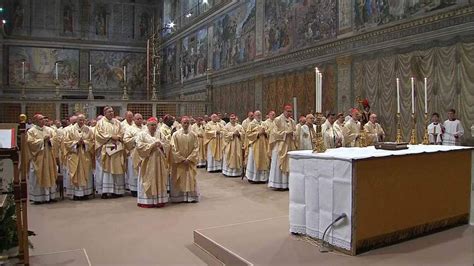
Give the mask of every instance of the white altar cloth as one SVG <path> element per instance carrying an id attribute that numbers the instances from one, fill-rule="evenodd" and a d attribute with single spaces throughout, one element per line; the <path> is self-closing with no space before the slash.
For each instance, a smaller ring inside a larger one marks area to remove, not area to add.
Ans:
<path id="1" fill-rule="evenodd" d="M 351 240 L 352 188 L 352 173 L 353 161 L 376 157 L 398 156 L 425 153 L 429 153 L 470 149 L 472 147 L 428 145 L 409 145 L 409 149 L 395 151 L 383 150 L 377 150 L 373 146 L 364 148 L 345 148 L 329 149 L 324 153 L 314 153 L 309 150 L 289 151 L 290 161 L 289 194 L 290 203 L 289 212 L 290 232 L 307 235 L 321 240 L 324 231 L 328 225 L 343 213 L 347 215 L 346 219 L 327 235 L 325 239 L 335 246 L 347 250 L 351 250 Z"/>

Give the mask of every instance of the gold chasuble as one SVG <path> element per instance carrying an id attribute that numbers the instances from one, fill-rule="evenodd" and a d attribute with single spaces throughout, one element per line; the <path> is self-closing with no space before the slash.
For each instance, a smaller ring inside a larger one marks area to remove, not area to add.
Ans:
<path id="1" fill-rule="evenodd" d="M 254 159 L 257 171 L 265 171 L 269 170 L 270 164 L 269 139 L 268 137 L 270 132 L 268 127 L 269 123 L 265 123 L 261 121 L 254 119 L 249 125 L 246 133 L 246 137 L 249 142 L 249 147 L 253 148 Z M 267 134 L 265 135 L 260 135 L 258 134 L 263 131 Z"/>
<path id="2" fill-rule="evenodd" d="M 244 138 L 245 134 L 244 130 L 242 126 L 238 124 L 232 125 L 232 123 L 228 123 L 224 128 L 224 133 L 223 131 L 225 145 L 224 148 L 224 155 L 226 159 L 227 166 L 232 169 L 241 169 L 243 164 L 243 160 L 242 151 Z M 233 135 L 236 131 L 240 134 L 238 137 Z"/>
<path id="3" fill-rule="evenodd" d="M 223 144 L 223 127 L 221 123 L 219 122 L 215 122 L 211 121 L 206 124 L 205 129 L 205 146 L 206 144 L 210 148 L 212 156 L 215 161 L 221 161 L 222 159 Z M 218 136 L 217 131 L 218 131 L 222 132 Z"/>
<path id="4" fill-rule="evenodd" d="M 98 121 L 95 130 L 96 130 L 95 139 L 96 148 L 100 149 L 101 155 L 101 162 L 103 171 L 108 173 L 115 174 L 125 174 L 125 155 L 123 143 L 119 141 L 114 142 L 111 138 L 115 135 L 119 136 L 123 138 L 123 129 L 119 121 L 113 118 L 109 120 L 105 117 L 104 117 Z"/>
<path id="5" fill-rule="evenodd" d="M 185 133 L 183 129 L 180 129 L 172 135 L 171 141 L 171 145 L 173 157 L 172 174 L 172 186 L 177 187 L 180 192 L 196 192 L 196 173 L 197 175 L 196 167 L 198 159 L 198 137 L 192 132 Z M 187 164 L 183 163 L 186 159 L 190 162 Z"/>
<path id="6" fill-rule="evenodd" d="M 360 139 L 359 135 L 360 133 L 361 125 L 359 121 L 355 121 L 352 117 L 344 124 L 343 130 L 344 138 L 344 147 L 360 147 Z"/>
<path id="7" fill-rule="evenodd" d="M 146 129 L 138 134 L 136 141 L 136 148 L 139 155 L 143 160 L 140 169 L 140 176 L 143 188 L 145 193 L 148 197 L 167 194 L 167 182 L 168 176 L 166 155 L 168 154 L 170 148 L 169 143 L 160 131 L 156 131 L 152 137 L 148 129 Z M 160 142 L 162 146 L 161 148 L 155 147 L 154 149 L 153 144 L 156 142 Z"/>
<path id="8" fill-rule="evenodd" d="M 275 117 L 273 130 L 271 132 L 269 141 L 271 150 L 276 146 L 278 153 L 278 163 L 279 167 L 282 172 L 287 174 L 289 171 L 289 158 L 288 160 L 287 152 L 297 149 L 296 140 L 296 126 L 295 121 L 291 118 L 287 118 L 282 114 L 276 118 Z M 293 133 L 292 137 L 286 133 Z"/>
<path id="9" fill-rule="evenodd" d="M 385 133 L 379 123 L 374 123 L 370 121 L 364 125 L 364 129 L 367 134 L 367 144 L 368 146 L 375 145 L 375 143 L 383 141 Z"/>
<path id="10" fill-rule="evenodd" d="M 69 129 L 64 137 L 64 145 L 66 150 L 67 166 L 72 184 L 77 187 L 80 186 L 86 186 L 91 174 L 93 157 L 94 145 L 93 131 L 88 127 L 84 125 L 81 129 L 77 123 Z M 79 144 L 81 137 L 83 141 L 83 144 Z"/>
<path id="11" fill-rule="evenodd" d="M 204 139 L 205 132 L 204 127 L 204 125 L 198 125 L 198 123 L 196 123 L 191 126 L 191 131 L 197 136 L 198 142 L 198 161 L 202 162 L 207 160 L 206 155 L 207 150 Z"/>
<path id="12" fill-rule="evenodd" d="M 141 160 L 136 149 L 136 139 L 138 136 L 138 134 L 146 129 L 146 127 L 144 126 L 139 127 L 134 124 L 132 125 L 134 126 L 129 126 L 126 131 L 124 135 L 124 143 L 125 147 L 129 154 L 132 161 L 132 164 L 135 175 L 138 175 L 139 165 Z"/>
<path id="13" fill-rule="evenodd" d="M 56 184 L 57 172 L 57 167 L 53 150 L 53 144 L 52 140 L 54 137 L 54 132 L 51 128 L 45 127 L 40 127 L 35 125 L 27 131 L 27 142 L 28 146 L 29 156 L 33 164 L 36 177 L 37 183 L 40 187 L 45 188 L 51 187 Z M 51 137 L 49 141 L 46 141 L 43 139 L 47 136 Z"/>

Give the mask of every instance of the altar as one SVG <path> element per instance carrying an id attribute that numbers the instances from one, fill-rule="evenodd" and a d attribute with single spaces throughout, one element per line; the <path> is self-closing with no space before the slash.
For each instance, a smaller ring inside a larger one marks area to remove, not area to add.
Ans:
<path id="1" fill-rule="evenodd" d="M 309 236 L 320 240 L 327 226 L 343 213 L 348 216 L 335 225 L 324 239 L 339 250 L 348 254 L 356 255 L 366 251 L 469 222 L 471 198 L 471 181 L 474 171 L 474 158 L 471 147 L 443 146 L 409 145 L 409 149 L 396 151 L 378 150 L 373 147 L 361 148 L 341 148 L 328 150 L 324 153 L 316 154 L 311 151 L 289 151 L 290 161 L 289 194 L 290 200 L 289 212 L 290 232 Z"/>

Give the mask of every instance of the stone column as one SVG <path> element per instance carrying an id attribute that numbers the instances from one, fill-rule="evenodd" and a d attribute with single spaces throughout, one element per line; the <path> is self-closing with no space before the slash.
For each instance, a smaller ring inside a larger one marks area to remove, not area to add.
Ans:
<path id="1" fill-rule="evenodd" d="M 262 110 L 263 104 L 263 77 L 261 76 L 257 76 L 255 80 L 255 110 Z"/>
<path id="2" fill-rule="evenodd" d="M 256 57 L 259 57 L 263 56 L 264 44 L 264 31 L 265 15 L 264 11 L 265 7 L 265 0 L 256 0 Z"/>
<path id="3" fill-rule="evenodd" d="M 351 88 L 352 78 L 351 74 L 352 62 L 352 56 L 346 56 L 344 57 L 340 57 L 336 58 L 337 68 L 337 108 L 339 112 L 346 112 L 350 108 L 353 101 L 351 94 Z"/>

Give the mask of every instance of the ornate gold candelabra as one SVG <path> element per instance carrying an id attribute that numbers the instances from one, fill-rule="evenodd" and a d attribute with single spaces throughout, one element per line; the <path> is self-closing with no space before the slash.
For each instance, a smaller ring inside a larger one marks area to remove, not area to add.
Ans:
<path id="1" fill-rule="evenodd" d="M 425 145 L 429 145 L 429 140 L 428 129 L 427 129 L 429 122 L 428 117 L 428 113 L 425 113 L 424 116 L 425 121 L 424 134 L 422 144 Z"/>
<path id="2" fill-rule="evenodd" d="M 93 82 L 89 81 L 88 88 L 88 100 L 94 100 L 93 90 L 92 83 Z"/>
<path id="3" fill-rule="evenodd" d="M 316 139 L 315 148 L 313 151 L 313 152 L 320 153 L 324 153 L 326 150 L 326 148 L 324 144 L 322 133 L 322 114 L 320 113 L 316 113 Z"/>
<path id="4" fill-rule="evenodd" d="M 417 144 L 416 127 L 416 119 L 415 114 L 412 114 L 412 117 L 413 123 L 411 132 L 410 145 L 415 145 Z"/>
<path id="5" fill-rule="evenodd" d="M 61 98 L 60 91 L 60 81 L 57 79 L 56 78 L 53 82 L 55 85 L 55 97 L 56 99 L 60 99 Z"/>
<path id="6" fill-rule="evenodd" d="M 128 92 L 127 83 L 125 80 L 123 83 L 123 91 L 122 100 L 127 100 L 129 99 Z"/>
<path id="7" fill-rule="evenodd" d="M 402 142 L 401 129 L 401 117 L 400 113 L 397 113 L 396 116 L 396 121 L 397 119 L 396 126 L 396 141 L 397 143 L 401 143 Z"/>
<path id="8" fill-rule="evenodd" d="M 359 139 L 360 145 L 360 147 L 367 147 L 367 134 L 364 129 L 361 123 L 360 135 Z"/>

